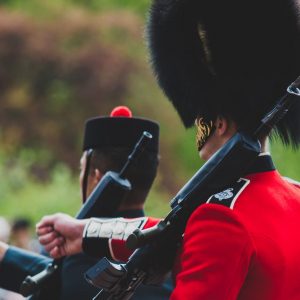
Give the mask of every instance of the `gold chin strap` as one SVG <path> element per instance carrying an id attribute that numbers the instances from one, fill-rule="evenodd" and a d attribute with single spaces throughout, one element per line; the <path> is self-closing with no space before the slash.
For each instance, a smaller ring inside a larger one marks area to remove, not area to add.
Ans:
<path id="1" fill-rule="evenodd" d="M 196 138 L 196 143 L 198 151 L 200 151 L 206 142 L 207 140 L 213 132 L 215 128 L 214 125 L 213 121 L 206 121 L 202 118 L 198 117 L 195 121 L 195 125 L 197 129 Z"/>

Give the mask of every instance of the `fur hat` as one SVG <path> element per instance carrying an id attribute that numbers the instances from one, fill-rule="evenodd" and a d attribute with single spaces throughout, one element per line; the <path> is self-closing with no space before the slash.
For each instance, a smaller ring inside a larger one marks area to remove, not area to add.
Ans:
<path id="1" fill-rule="evenodd" d="M 227 1 L 181 0 L 154 0 L 151 8 L 147 31 L 152 65 L 159 84 L 178 112 L 185 126 L 189 127 L 193 125 L 196 118 L 200 117 L 207 121 L 215 120 L 217 115 L 223 115 L 231 117 L 238 124 L 241 129 L 252 132 L 257 125 L 259 120 L 278 99 L 285 94 L 287 88 L 300 74 L 300 45 L 299 14 L 296 0 L 255 0 L 249 1 L 231 0 Z M 285 143 L 290 143 L 297 145 L 300 141 L 300 104 L 294 104 L 287 115 L 276 127 L 276 131 Z"/>

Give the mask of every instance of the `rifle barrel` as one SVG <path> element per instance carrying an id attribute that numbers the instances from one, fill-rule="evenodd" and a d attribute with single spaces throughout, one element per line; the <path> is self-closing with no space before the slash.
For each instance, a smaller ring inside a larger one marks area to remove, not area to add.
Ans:
<path id="1" fill-rule="evenodd" d="M 119 174 L 120 178 L 126 178 L 130 165 L 134 164 L 138 159 L 142 153 L 146 148 L 148 144 L 152 139 L 153 138 L 152 134 L 146 131 L 144 131 L 141 137 L 135 146 L 133 150 L 129 156 L 128 155 L 128 159 L 125 165 L 122 169 Z"/>

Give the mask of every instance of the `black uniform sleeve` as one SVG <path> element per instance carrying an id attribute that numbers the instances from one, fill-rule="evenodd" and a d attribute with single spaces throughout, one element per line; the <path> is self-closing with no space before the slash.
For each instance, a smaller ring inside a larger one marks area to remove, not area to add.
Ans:
<path id="1" fill-rule="evenodd" d="M 0 287 L 9 290 L 16 292 L 19 292 L 20 285 L 27 275 L 33 275 L 43 270 L 52 260 L 48 257 L 39 255 L 19 248 L 13 247 L 9 247 L 0 265 Z"/>

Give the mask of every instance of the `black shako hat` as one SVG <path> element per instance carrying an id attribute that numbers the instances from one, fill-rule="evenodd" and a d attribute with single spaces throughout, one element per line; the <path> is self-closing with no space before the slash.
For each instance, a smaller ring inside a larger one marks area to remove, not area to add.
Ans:
<path id="1" fill-rule="evenodd" d="M 239 125 L 240 129 L 252 131 L 260 119 L 277 100 L 286 93 L 286 88 L 300 75 L 300 55 L 299 4 L 294 0 L 254 0 L 250 1 L 232 0 L 227 1 L 181 0 L 153 0 L 147 28 L 147 33 L 151 62 L 159 84 L 178 112 L 185 126 L 189 127 L 193 125 L 196 118 L 200 117 L 207 121 L 215 120 L 217 115 L 229 116 Z M 300 141 L 300 105 L 295 103 L 283 120 L 274 128 L 284 143 L 297 145 Z"/>
<path id="2" fill-rule="evenodd" d="M 83 147 L 83 151 L 90 149 L 94 149 L 104 147 L 124 147 L 133 148 L 145 130 L 151 133 L 153 137 L 148 147 L 149 151 L 158 152 L 159 146 L 159 127 L 158 123 L 147 119 L 133 117 L 131 112 L 126 106 L 120 106 L 113 109 L 110 116 L 105 116 L 93 118 L 86 121 L 85 126 Z"/>

